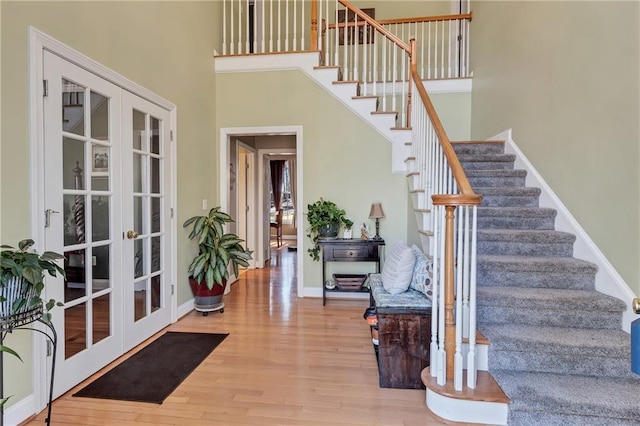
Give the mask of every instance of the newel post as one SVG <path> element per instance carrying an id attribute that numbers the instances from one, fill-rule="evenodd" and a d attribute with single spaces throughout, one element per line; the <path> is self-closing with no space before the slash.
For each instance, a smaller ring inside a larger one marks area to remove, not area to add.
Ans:
<path id="1" fill-rule="evenodd" d="M 318 4 L 317 0 L 312 0 L 311 3 L 311 51 L 318 51 Z"/>
<path id="2" fill-rule="evenodd" d="M 446 375 L 447 379 L 452 379 L 454 375 L 455 338 L 456 330 L 456 323 L 454 311 L 455 300 L 454 291 L 454 223 L 456 206 L 445 205 L 445 228 L 444 273 L 445 323 L 445 337 L 446 367 Z"/>

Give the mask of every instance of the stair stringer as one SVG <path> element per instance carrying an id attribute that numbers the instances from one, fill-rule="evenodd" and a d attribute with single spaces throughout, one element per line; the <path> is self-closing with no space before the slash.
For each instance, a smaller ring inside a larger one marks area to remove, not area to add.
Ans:
<path id="1" fill-rule="evenodd" d="M 615 269 L 558 197 L 518 147 L 512 137 L 512 130 L 510 129 L 488 139 L 491 140 L 505 140 L 505 153 L 516 155 L 515 168 L 526 170 L 526 187 L 539 187 L 542 191 L 539 198 L 540 207 L 548 207 L 556 210 L 555 226 L 556 230 L 570 233 L 575 235 L 573 256 L 595 264 L 599 267 L 595 279 L 595 290 L 623 301 L 626 305 L 626 309 L 622 316 L 622 329 L 629 334 L 631 322 L 638 317 L 632 309 L 633 298 L 637 297 L 624 280 Z"/>

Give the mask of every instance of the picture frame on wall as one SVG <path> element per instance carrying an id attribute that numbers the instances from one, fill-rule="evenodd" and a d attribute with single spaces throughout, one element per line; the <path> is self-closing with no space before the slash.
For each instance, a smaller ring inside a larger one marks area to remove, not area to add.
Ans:
<path id="1" fill-rule="evenodd" d="M 355 44 L 356 22 L 356 15 L 353 11 L 337 10 L 337 16 L 338 24 L 345 24 L 345 12 L 349 12 L 346 14 L 347 20 L 346 18 L 347 27 L 345 32 L 344 26 L 338 26 L 338 41 L 339 45 L 345 45 L 344 37 L 346 32 L 347 38 L 347 45 L 351 45 Z M 365 25 L 357 25 L 358 40 L 358 44 L 374 44 L 374 33 L 373 28 L 369 25 L 366 26 L 366 37 L 365 34 Z M 375 8 L 363 8 L 362 11 L 371 18 L 375 18 Z M 359 16 L 357 21 L 359 24 L 363 24 L 363 20 Z M 352 23 L 352 26 L 347 24 Z"/>
<path id="2" fill-rule="evenodd" d="M 109 168 L 109 147 L 94 145 L 92 148 L 92 176 L 108 176 Z"/>

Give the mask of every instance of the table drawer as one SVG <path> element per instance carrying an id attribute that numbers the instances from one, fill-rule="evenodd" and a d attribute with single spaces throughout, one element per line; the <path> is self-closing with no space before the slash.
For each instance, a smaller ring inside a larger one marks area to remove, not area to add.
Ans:
<path id="1" fill-rule="evenodd" d="M 350 247 L 352 248 L 344 247 L 339 248 L 330 248 L 331 253 L 329 256 L 334 259 L 369 259 L 372 255 L 370 247 Z"/>

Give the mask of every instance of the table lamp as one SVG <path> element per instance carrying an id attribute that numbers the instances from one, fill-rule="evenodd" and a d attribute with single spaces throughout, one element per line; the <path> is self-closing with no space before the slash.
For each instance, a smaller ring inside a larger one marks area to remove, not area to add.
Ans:
<path id="1" fill-rule="evenodd" d="M 385 215 L 382 209 L 381 203 L 377 202 L 376 203 L 372 203 L 370 212 L 369 217 L 371 219 L 375 219 L 376 231 L 375 237 L 373 238 L 377 240 L 381 238 L 379 234 L 379 219 L 384 218 L 385 218 Z"/>

